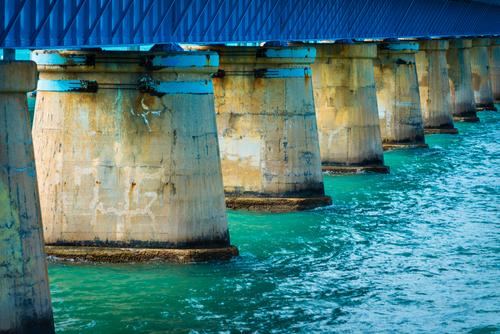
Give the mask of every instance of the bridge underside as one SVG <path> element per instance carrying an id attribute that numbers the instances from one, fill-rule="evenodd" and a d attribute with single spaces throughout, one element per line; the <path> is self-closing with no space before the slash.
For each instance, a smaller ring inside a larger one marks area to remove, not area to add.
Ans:
<path id="1" fill-rule="evenodd" d="M 22 0 L 18 1 L 0 1 L 0 48 L 37 48 L 124 45 L 177 42 L 188 43 L 255 42 L 275 40 L 313 41 L 339 39 L 363 39 L 380 38 L 470 36 L 495 35 L 500 23 L 500 4 L 495 0 L 484 1 L 454 0 L 284 0 L 104 0 L 96 1 L 76 0 Z"/>

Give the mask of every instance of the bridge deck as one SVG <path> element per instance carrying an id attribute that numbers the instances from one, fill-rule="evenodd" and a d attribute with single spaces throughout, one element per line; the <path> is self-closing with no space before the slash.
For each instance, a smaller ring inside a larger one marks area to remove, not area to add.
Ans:
<path id="1" fill-rule="evenodd" d="M 0 0 L 0 47 L 33 48 L 120 45 L 177 42 L 191 43 L 228 42 L 250 42 L 274 40 L 309 40 L 438 36 L 461 36 L 491 35 L 500 33 L 500 5 L 497 0 L 479 1 L 459 0 L 244 0 Z"/>

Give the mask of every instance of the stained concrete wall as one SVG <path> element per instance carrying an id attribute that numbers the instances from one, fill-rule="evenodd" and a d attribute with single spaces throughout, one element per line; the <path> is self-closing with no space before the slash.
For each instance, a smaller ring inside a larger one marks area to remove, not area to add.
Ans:
<path id="1" fill-rule="evenodd" d="M 73 66 L 39 65 L 40 78 L 44 80 L 96 80 L 101 87 L 96 93 L 43 91 L 38 92 L 33 134 L 40 190 L 44 195 L 41 201 L 46 243 L 60 245 L 97 245 L 135 247 L 220 247 L 229 245 L 212 90 L 208 93 L 155 94 L 137 90 L 137 82 L 146 72 L 157 82 L 174 83 L 174 88 L 193 81 L 211 87 L 210 74 L 217 70 L 212 61 L 216 54 L 205 54 L 207 65 L 188 67 L 144 67 L 142 54 L 131 52 L 90 52 L 89 56 L 97 61 L 95 66 L 77 65 Z M 87 55 L 81 52 L 62 52 L 63 58 Z M 165 53 L 151 53 L 150 56 L 169 56 Z M 186 60 L 181 52 L 180 57 L 180 64 Z M 37 55 L 51 54 L 38 50 Z"/>
<path id="2" fill-rule="evenodd" d="M 375 63 L 375 75 L 377 90 L 377 99 L 381 133 L 384 146 L 388 148 L 401 145 L 418 146 L 425 146 L 423 123 L 421 111 L 418 81 L 415 59 L 415 54 L 418 50 L 418 43 L 403 42 L 405 43 L 384 43 L 378 46 L 378 57 Z"/>
<path id="3" fill-rule="evenodd" d="M 500 38 L 491 38 L 491 45 L 489 49 L 489 64 L 491 84 L 493 93 L 494 102 L 500 103 Z"/>
<path id="4" fill-rule="evenodd" d="M 455 121 L 460 121 L 475 122 L 479 120 L 476 115 L 476 109 L 474 97 L 474 93 L 472 87 L 472 78 L 471 65 L 470 50 L 472 46 L 472 41 L 470 40 L 458 39 L 460 40 L 450 40 L 447 52 L 448 71 L 450 80 L 450 85 L 451 99 L 453 107 L 452 112 Z"/>
<path id="5" fill-rule="evenodd" d="M 417 70 L 419 81 L 419 86 L 421 105 L 425 131 L 427 132 L 438 133 L 457 133 L 454 128 L 452 116 L 453 110 L 453 106 L 451 102 L 451 95 L 449 83 L 448 69 L 446 57 L 446 52 L 449 46 L 448 41 L 439 40 L 420 41 L 420 51 L 416 54 Z"/>
<path id="6" fill-rule="evenodd" d="M 477 109 L 495 110 L 494 106 L 492 86 L 490 81 L 489 64 L 489 58 L 488 49 L 490 45 L 490 39 L 486 38 L 472 39 L 471 59 L 472 81 L 476 105 Z"/>
<path id="7" fill-rule="evenodd" d="M 317 51 L 317 57 L 313 66 L 313 83 L 319 133 L 321 156 L 323 166 L 350 166 L 383 165 L 383 153 L 377 106 L 373 62 L 377 54 L 377 44 L 315 44 Z"/>
<path id="8" fill-rule="evenodd" d="M 314 59 L 314 49 L 294 48 L 289 49 L 244 47 L 210 47 L 220 53 L 222 75 L 213 79 L 225 191 L 227 196 L 248 197 L 265 197 L 298 198 L 324 196 L 324 190 L 321 169 L 315 110 L 311 79 L 306 68 Z M 288 75 L 295 70 L 298 74 Z"/>
<path id="9" fill-rule="evenodd" d="M 54 329 L 43 240 L 42 226 L 31 135 L 27 110 L 26 93 L 36 87 L 36 65 L 31 62 L 5 62 L 0 62 L 0 135 L 0 333 L 53 333 Z"/>

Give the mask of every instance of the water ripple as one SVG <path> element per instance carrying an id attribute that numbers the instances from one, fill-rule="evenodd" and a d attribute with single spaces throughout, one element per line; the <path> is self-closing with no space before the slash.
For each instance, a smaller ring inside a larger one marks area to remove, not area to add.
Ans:
<path id="1" fill-rule="evenodd" d="M 305 333 L 384 333 L 388 332 L 409 333 L 495 333 L 500 331 L 500 224 L 499 201 L 500 179 L 500 114 L 483 112 L 478 124 L 457 124 L 461 134 L 455 136 L 437 135 L 426 138 L 431 148 L 386 153 L 386 163 L 391 166 L 391 175 L 325 176 L 326 191 L 335 199 L 332 206 L 302 213 L 272 215 L 230 212 L 231 240 L 240 248 L 241 256 L 227 263 L 184 265 L 70 265 L 51 264 L 49 269 L 57 331 L 63 333 L 227 333 L 239 332 L 282 333 L 296 332 Z"/>

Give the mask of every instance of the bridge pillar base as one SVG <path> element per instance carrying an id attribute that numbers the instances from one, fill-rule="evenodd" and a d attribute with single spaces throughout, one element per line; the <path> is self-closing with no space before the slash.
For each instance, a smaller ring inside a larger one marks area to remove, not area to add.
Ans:
<path id="1" fill-rule="evenodd" d="M 383 146 L 384 151 L 402 149 L 406 149 L 425 148 L 429 148 L 429 145 L 424 143 L 384 143 Z"/>
<path id="2" fill-rule="evenodd" d="M 55 246 L 47 245 L 45 248 L 50 261 L 57 262 L 71 261 L 72 262 L 90 262 L 113 263 L 146 262 L 190 263 L 197 262 L 220 261 L 229 260 L 233 257 L 239 255 L 238 249 L 232 246 L 217 248 L 199 248 L 179 249 L 157 248 L 130 248 L 108 247 L 70 246 Z"/>
<path id="3" fill-rule="evenodd" d="M 314 48 L 304 47 L 249 47 L 211 46 L 210 49 L 220 52 L 221 67 L 219 74 L 213 79 L 224 184 L 227 208 L 260 211 L 283 212 L 310 209 L 331 204 L 331 199 L 325 195 L 320 162 L 320 155 L 310 69 L 309 65 L 314 61 L 315 53 Z"/>
<path id="4" fill-rule="evenodd" d="M 453 106 L 451 102 L 451 96 L 446 56 L 446 52 L 449 47 L 449 41 L 439 40 L 420 41 L 420 51 L 416 54 L 417 70 L 419 81 L 420 98 L 425 132 L 426 134 L 439 133 L 453 134 L 459 132 L 454 127 L 452 115 Z"/>
<path id="5" fill-rule="evenodd" d="M 437 128 L 426 127 L 424 130 L 425 134 L 458 134 L 458 129 L 454 128 L 445 127 Z"/>
<path id="6" fill-rule="evenodd" d="M 496 111 L 494 104 L 492 85 L 490 78 L 488 48 L 490 45 L 490 38 L 478 38 L 472 40 L 471 59 L 472 83 L 477 111 L 488 110 Z"/>
<path id="7" fill-rule="evenodd" d="M 450 88 L 452 104 L 453 107 L 452 112 L 453 120 L 460 122 L 478 122 L 479 120 L 476 114 L 476 108 L 472 86 L 471 58 L 470 53 L 472 42 L 471 40 L 458 39 L 449 41 L 449 48 L 447 52 L 448 71 L 450 80 Z"/>
<path id="8" fill-rule="evenodd" d="M 482 111 L 498 111 L 498 108 L 496 106 L 489 104 L 476 104 L 476 110 L 477 112 Z"/>
<path id="9" fill-rule="evenodd" d="M 151 253 L 175 261 L 176 249 L 188 250 L 198 253 L 220 254 L 224 259 L 228 253 L 209 250 L 230 248 L 217 137 L 212 86 L 210 75 L 216 71 L 219 57 L 214 52 L 106 52 L 90 51 L 36 51 L 33 55 L 39 66 L 40 74 L 33 134 L 40 189 L 44 195 L 41 202 L 46 234 L 46 244 L 53 246 L 107 247 L 111 250 L 94 252 L 86 259 L 116 259 L 136 261 L 149 258 Z M 179 258 L 198 259 L 185 254 Z M 60 248 L 47 248 L 52 252 Z"/>
<path id="10" fill-rule="evenodd" d="M 310 197 L 301 198 L 293 197 L 289 198 L 283 197 L 270 198 L 254 197 L 226 196 L 226 204 L 228 208 L 236 210 L 263 211 L 261 212 L 281 212 L 302 211 L 324 206 L 332 205 L 332 200 L 330 196 Z"/>
<path id="11" fill-rule="evenodd" d="M 43 231 L 40 210 L 30 125 L 27 107 L 26 93 L 36 88 L 36 66 L 34 62 L 8 61 L 0 61 L 0 123 L 0 283 L 0 333 L 54 333 L 54 328 L 45 256 L 43 248 Z"/>
<path id="12" fill-rule="evenodd" d="M 473 112 L 475 113 L 468 116 L 453 116 L 453 120 L 456 122 L 468 122 L 475 123 L 480 121 L 480 119 L 476 116 L 476 112 Z"/>
<path id="13" fill-rule="evenodd" d="M 382 142 L 378 115 L 373 62 L 377 55 L 377 46 L 373 44 L 315 44 L 317 51 L 317 59 L 313 66 L 313 82 L 323 170 L 338 173 L 354 173 L 364 170 L 387 173 L 388 169 L 384 164 Z"/>
<path id="14" fill-rule="evenodd" d="M 426 147 L 424 135 L 423 121 L 421 111 L 415 60 L 415 54 L 419 48 L 418 42 L 407 42 L 405 43 L 383 43 L 378 46 L 378 57 L 375 63 L 375 77 L 377 85 L 377 98 L 380 121 L 380 125 L 384 150 L 389 149 L 401 149 L 405 148 Z"/>
<path id="15" fill-rule="evenodd" d="M 390 172 L 390 168 L 387 166 L 377 164 L 369 165 L 364 165 L 360 166 L 352 165 L 347 166 L 337 165 L 332 164 L 330 165 L 326 164 L 321 167 L 323 171 L 328 174 L 353 174 L 370 173 L 374 173 L 387 174 Z"/>

